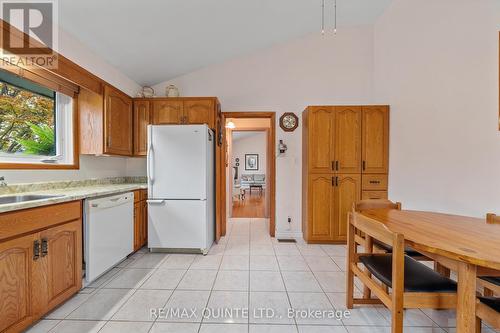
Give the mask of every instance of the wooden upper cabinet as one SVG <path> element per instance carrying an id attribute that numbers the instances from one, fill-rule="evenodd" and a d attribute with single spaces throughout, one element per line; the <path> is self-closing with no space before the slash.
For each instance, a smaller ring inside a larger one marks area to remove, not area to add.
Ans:
<path id="1" fill-rule="evenodd" d="M 335 233 L 332 222 L 333 215 L 332 206 L 334 199 L 333 175 L 329 174 L 312 174 L 309 176 L 308 201 L 308 213 L 309 219 L 307 225 L 307 236 L 308 240 L 323 241 L 333 240 Z"/>
<path id="2" fill-rule="evenodd" d="M 39 238 L 41 242 L 39 263 L 43 266 L 42 272 L 47 276 L 43 284 L 34 286 L 39 290 L 45 290 L 42 297 L 33 303 L 34 308 L 40 307 L 40 314 L 45 313 L 56 306 L 76 292 L 81 289 L 82 279 L 81 274 L 82 248 L 81 221 L 75 221 L 51 228 L 41 232 Z"/>
<path id="3" fill-rule="evenodd" d="M 361 128 L 362 116 L 361 107 L 357 106 L 340 106 L 335 108 L 334 148 L 335 150 L 335 171 L 339 173 L 361 173 Z"/>
<path id="4" fill-rule="evenodd" d="M 183 107 L 184 109 L 183 102 L 178 100 L 160 100 L 156 101 L 153 101 L 153 122 L 155 125 L 166 124 L 181 124 L 184 118 Z"/>
<path id="5" fill-rule="evenodd" d="M 105 86 L 104 93 L 104 154 L 127 155 L 132 155 L 133 151 L 133 143 L 132 139 L 133 131 L 133 106 L 132 99 L 118 90 L 109 86 Z"/>
<path id="6" fill-rule="evenodd" d="M 211 128 L 215 128 L 215 121 L 216 117 L 214 100 L 185 100 L 184 103 L 184 109 L 185 123 L 190 124 L 207 124 Z"/>
<path id="7" fill-rule="evenodd" d="M 334 124 L 334 107 L 325 107 L 315 106 L 309 108 L 308 121 L 308 130 L 309 140 L 308 151 L 309 155 L 308 159 L 309 163 L 308 167 L 310 172 L 317 173 L 325 173 L 332 172 L 334 168 L 334 150 L 333 143 L 335 122 Z"/>
<path id="8" fill-rule="evenodd" d="M 362 122 L 362 169 L 363 173 L 388 173 L 389 153 L 389 106 L 362 106 L 362 113 L 363 117 Z"/>
<path id="9" fill-rule="evenodd" d="M 352 204 L 361 199 L 361 176 L 358 174 L 346 174 L 337 176 L 335 191 L 335 198 L 333 210 L 334 212 L 334 232 L 336 241 L 343 241 L 347 239 L 347 225 L 348 213 L 352 211 Z"/>
<path id="10" fill-rule="evenodd" d="M 134 102 L 134 131 L 133 135 L 134 139 L 134 156 L 143 156 L 147 155 L 147 125 L 151 124 L 151 120 L 150 101 L 145 101 L 138 100 Z"/>
<path id="11" fill-rule="evenodd" d="M 184 98 L 171 98 L 152 100 L 153 110 L 153 123 L 157 125 L 162 124 L 207 124 L 210 128 L 215 129 L 216 125 L 217 114 L 216 103 L 218 103 L 216 98 L 200 98 L 190 97 Z"/>
<path id="12" fill-rule="evenodd" d="M 33 250 L 36 234 L 33 234 L 8 241 L 0 243 L 0 332 L 19 332 L 33 321 L 32 315 L 31 304 Z"/>
<path id="13" fill-rule="evenodd" d="M 103 154 L 104 148 L 104 141 L 103 137 L 104 133 L 103 124 L 103 94 L 81 88 L 78 96 L 80 132 L 79 130 L 80 139 L 79 142 L 81 154 Z"/>

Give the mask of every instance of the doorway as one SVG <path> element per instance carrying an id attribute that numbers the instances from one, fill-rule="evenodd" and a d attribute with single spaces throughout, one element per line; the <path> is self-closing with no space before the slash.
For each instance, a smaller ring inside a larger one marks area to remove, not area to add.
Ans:
<path id="1" fill-rule="evenodd" d="M 267 140 L 269 128 L 255 129 L 249 129 L 245 128 L 239 129 L 237 127 L 233 129 L 228 128 L 227 137 L 228 156 L 227 179 L 228 190 L 227 197 L 232 199 L 227 201 L 228 209 L 228 217 L 233 218 L 269 218 L 269 213 L 268 201 L 266 199 L 268 171 L 269 170 L 267 154 Z M 235 124 L 228 118 L 229 124 Z"/>
<path id="2" fill-rule="evenodd" d="M 222 114 L 225 131 L 223 146 L 223 166 L 222 188 L 224 193 L 221 197 L 222 215 L 221 232 L 225 235 L 229 219 L 246 218 L 265 218 L 269 224 L 269 234 L 274 238 L 275 230 L 275 117 L 274 112 L 227 112 Z"/>

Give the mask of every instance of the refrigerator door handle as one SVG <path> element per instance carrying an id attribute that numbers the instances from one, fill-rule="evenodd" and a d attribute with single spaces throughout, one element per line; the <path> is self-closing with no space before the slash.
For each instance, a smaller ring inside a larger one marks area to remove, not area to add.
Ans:
<path id="1" fill-rule="evenodd" d="M 148 162 L 147 167 L 148 165 L 148 170 L 147 170 L 150 183 L 153 184 L 154 182 L 154 175 L 153 173 L 154 169 L 152 163 L 153 165 L 153 148 L 152 143 L 149 147 L 148 152 Z"/>
<path id="2" fill-rule="evenodd" d="M 166 200 L 158 199 L 148 199 L 147 202 L 149 204 L 158 205 L 162 205 L 164 204 Z"/>

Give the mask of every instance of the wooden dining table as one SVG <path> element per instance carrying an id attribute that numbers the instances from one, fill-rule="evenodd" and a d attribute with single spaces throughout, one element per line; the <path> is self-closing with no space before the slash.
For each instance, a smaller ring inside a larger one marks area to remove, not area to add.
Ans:
<path id="1" fill-rule="evenodd" d="M 485 219 L 431 212 L 388 209 L 373 209 L 360 212 L 365 216 L 376 220 L 384 224 L 393 232 L 403 234 L 406 244 L 457 273 L 458 282 L 457 297 L 457 310 L 456 333 L 474 333 L 476 328 L 475 308 L 476 304 L 476 281 L 478 276 L 500 276 L 500 225 L 487 224 Z"/>

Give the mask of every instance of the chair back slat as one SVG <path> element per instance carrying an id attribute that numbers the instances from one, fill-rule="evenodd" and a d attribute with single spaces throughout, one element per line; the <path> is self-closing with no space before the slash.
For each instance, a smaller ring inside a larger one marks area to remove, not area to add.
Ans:
<path id="1" fill-rule="evenodd" d="M 378 240 L 386 244 L 393 246 L 396 234 L 391 231 L 382 223 L 378 221 L 371 218 L 365 216 L 360 213 L 356 212 L 351 212 L 350 223 L 358 230 L 373 238 Z"/>
<path id="2" fill-rule="evenodd" d="M 401 203 L 399 202 L 393 202 L 389 200 L 383 199 L 370 199 L 366 200 L 361 200 L 354 203 L 353 204 L 353 211 L 358 212 L 360 212 L 364 210 L 375 209 L 394 209 L 401 210 Z"/>
<path id="3" fill-rule="evenodd" d="M 486 216 L 486 222 L 489 224 L 500 224 L 500 216 L 496 216 L 498 215 L 492 213 L 488 213 Z"/>

